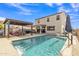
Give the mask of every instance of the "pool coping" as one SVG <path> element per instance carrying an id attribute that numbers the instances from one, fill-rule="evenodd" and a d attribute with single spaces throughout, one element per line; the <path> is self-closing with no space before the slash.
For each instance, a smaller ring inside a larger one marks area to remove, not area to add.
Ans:
<path id="1" fill-rule="evenodd" d="M 47 34 L 42 34 L 44 35 L 40 35 L 28 37 L 21 38 L 17 40 L 12 40 L 12 42 L 18 41 L 21 40 L 26 40 L 27 38 L 27 40 L 31 38 L 42 36 L 49 35 Z M 62 37 L 58 36 L 52 36 L 60 39 L 63 39 L 63 35 Z M 65 38 L 66 38 L 66 37 L 65 36 Z"/>
<path id="2" fill-rule="evenodd" d="M 67 36 L 67 39 L 61 50 L 60 49 L 61 56 L 66 56 L 67 55 L 68 57 L 67 52 L 66 55 L 63 54 L 65 50 L 66 51 L 66 49 L 71 49 L 68 47 L 69 45 L 68 39 L 69 40 Z M 70 57 L 72 54 L 69 54 Z M 70 47 L 72 46 L 71 44 Z"/>
<path id="3" fill-rule="evenodd" d="M 17 40 L 12 40 L 12 42 L 18 41 L 21 40 L 26 40 L 27 38 L 27 40 L 31 38 L 42 36 L 48 35 L 46 34 L 42 34 L 44 35 L 40 35 L 28 37 L 21 38 Z"/>

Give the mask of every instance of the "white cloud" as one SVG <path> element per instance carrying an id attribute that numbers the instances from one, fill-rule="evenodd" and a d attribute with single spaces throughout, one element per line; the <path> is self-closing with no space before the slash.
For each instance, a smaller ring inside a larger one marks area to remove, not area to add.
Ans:
<path id="1" fill-rule="evenodd" d="M 69 13 L 71 11 L 67 9 L 66 9 L 62 6 L 58 8 L 58 12 L 65 12 Z"/>
<path id="2" fill-rule="evenodd" d="M 75 19 L 77 20 L 71 20 L 72 24 L 73 23 L 79 22 L 79 19 Z"/>
<path id="3" fill-rule="evenodd" d="M 7 18 L 1 17 L 0 16 L 0 21 L 5 20 Z"/>
<path id="4" fill-rule="evenodd" d="M 70 4 L 72 8 L 68 7 L 70 8 L 66 8 L 63 4 L 64 3 L 59 3 L 61 4 L 56 4 L 60 6 L 58 7 L 59 11 L 64 11 L 68 13 L 72 14 L 77 12 L 78 14 L 79 8 L 79 3 L 70 3 Z"/>
<path id="5" fill-rule="evenodd" d="M 57 6 L 62 6 L 64 4 L 62 3 L 56 3 Z"/>
<path id="6" fill-rule="evenodd" d="M 70 4 L 72 8 L 75 8 L 75 4 L 72 3 Z"/>
<path id="7" fill-rule="evenodd" d="M 79 3 L 71 3 L 71 6 L 74 8 L 78 8 L 79 7 Z"/>
<path id="8" fill-rule="evenodd" d="M 76 21 L 78 24 L 79 20 L 79 14 L 78 13 L 79 7 L 78 3 L 77 5 L 73 4 L 72 5 L 71 4 L 72 8 L 68 7 L 70 8 L 67 8 L 63 5 L 59 6 L 58 8 L 58 12 L 62 12 L 63 11 L 69 14 L 70 16 L 71 21 L 72 25 L 76 24 Z"/>
<path id="9" fill-rule="evenodd" d="M 45 3 L 45 5 L 49 5 L 47 6 L 51 7 L 53 6 L 53 3 Z"/>
<path id="10" fill-rule="evenodd" d="M 18 13 L 25 15 L 32 15 L 32 13 L 33 11 L 29 9 L 25 8 L 22 6 L 24 4 L 21 4 L 17 3 L 19 4 L 13 3 L 9 3 L 11 4 L 6 4 L 6 5 L 15 7 L 16 8 L 21 11 Z"/>
<path id="11" fill-rule="evenodd" d="M 70 4 L 71 6 L 74 10 L 75 11 L 77 12 L 79 9 L 79 3 L 72 3 Z"/>
<path id="12" fill-rule="evenodd" d="M 65 8 L 63 5 L 63 3 L 44 3 L 50 7 L 51 7 L 55 6 L 53 5 L 58 6 L 58 12 L 65 12 L 69 13 L 70 11 L 70 10 Z"/>
<path id="13" fill-rule="evenodd" d="M 76 14 L 72 13 L 68 15 L 73 16 L 79 17 L 79 14 L 74 13 Z"/>
<path id="14" fill-rule="evenodd" d="M 50 6 L 48 7 L 53 7 L 54 5 L 61 6 L 64 4 L 62 3 L 46 3 L 44 4 Z"/>
<path id="15" fill-rule="evenodd" d="M 31 15 L 33 14 L 29 12 L 25 13 L 24 11 L 20 12 L 19 13 L 19 14 L 26 15 Z"/>
<path id="16" fill-rule="evenodd" d="M 37 3 L 23 3 L 23 5 L 25 5 L 28 6 L 26 5 L 33 6 L 39 6 L 39 4 Z"/>

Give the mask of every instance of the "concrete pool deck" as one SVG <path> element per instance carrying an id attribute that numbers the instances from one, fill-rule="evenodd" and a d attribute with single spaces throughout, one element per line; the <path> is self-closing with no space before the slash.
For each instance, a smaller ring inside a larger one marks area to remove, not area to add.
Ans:
<path id="1" fill-rule="evenodd" d="M 34 34 L 34 35 L 25 35 L 25 36 L 20 36 L 20 37 L 11 37 L 11 38 L 0 38 L 0 56 L 20 56 L 19 53 L 16 51 L 16 49 L 13 47 L 13 45 L 11 44 L 13 40 L 14 41 L 15 40 L 23 39 L 23 38 L 35 37 L 36 36 L 46 35 L 46 34 Z M 78 49 L 79 49 L 79 44 L 76 45 L 76 44 L 73 46 L 71 45 L 65 48 L 64 51 L 62 52 L 62 56 L 72 56 L 72 55 L 79 55 L 79 50 Z M 75 48 L 75 47 L 77 47 Z M 75 51 L 77 51 L 75 52 Z M 73 51 L 73 52 L 72 51 Z M 77 52 L 78 51 L 78 52 Z M 73 54 L 72 54 L 73 53 Z"/>
<path id="2" fill-rule="evenodd" d="M 79 48 L 78 48 L 79 47 L 79 43 L 78 40 L 76 36 L 73 36 L 73 45 L 72 44 L 70 44 L 70 39 L 68 44 L 68 41 L 65 43 L 65 46 L 64 46 L 65 47 L 61 53 L 64 56 L 78 56 L 79 52 L 78 52 L 79 50 L 78 50 Z M 76 47 L 75 50 L 74 47 Z M 77 46 L 77 47 L 76 46 Z"/>
<path id="3" fill-rule="evenodd" d="M 72 56 L 79 56 L 79 43 L 78 43 L 71 48 L 73 48 L 72 51 Z"/>
<path id="4" fill-rule="evenodd" d="M 18 56 L 19 54 L 18 53 L 12 45 L 10 41 L 6 38 L 0 38 L 0 56 Z"/>
<path id="5" fill-rule="evenodd" d="M 38 34 L 34 35 L 29 35 L 31 34 L 23 36 L 17 37 L 5 38 L 0 38 L 0 56 L 20 56 L 18 52 L 13 46 L 11 43 L 12 43 L 12 41 L 21 39 L 26 38 L 37 36 L 45 35 L 46 34 L 42 34 L 36 35 Z"/>

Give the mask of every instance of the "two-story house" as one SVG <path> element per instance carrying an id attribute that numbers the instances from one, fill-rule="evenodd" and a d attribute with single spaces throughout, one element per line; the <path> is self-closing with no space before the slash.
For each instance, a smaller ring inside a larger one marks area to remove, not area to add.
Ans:
<path id="1" fill-rule="evenodd" d="M 36 30 L 38 33 L 56 33 L 63 34 L 65 32 L 71 32 L 72 30 L 70 22 L 70 18 L 69 15 L 68 15 L 64 12 L 60 12 L 55 14 L 54 14 L 40 18 L 39 18 L 35 20 Z"/>

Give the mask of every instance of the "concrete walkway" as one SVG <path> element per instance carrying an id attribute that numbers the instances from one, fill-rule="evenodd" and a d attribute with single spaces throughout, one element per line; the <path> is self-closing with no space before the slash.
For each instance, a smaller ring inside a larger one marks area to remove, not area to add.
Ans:
<path id="1" fill-rule="evenodd" d="M 18 53 L 12 45 L 10 41 L 6 38 L 0 38 L 0 56 L 18 56 L 19 54 Z"/>
<path id="2" fill-rule="evenodd" d="M 74 45 L 72 49 L 72 55 L 75 56 L 79 56 L 79 43 L 75 45 Z"/>

